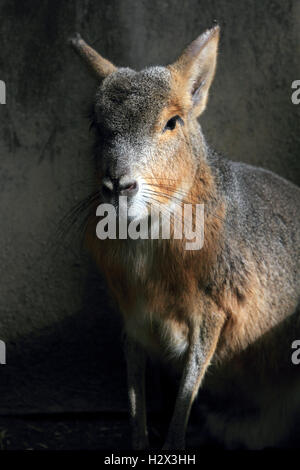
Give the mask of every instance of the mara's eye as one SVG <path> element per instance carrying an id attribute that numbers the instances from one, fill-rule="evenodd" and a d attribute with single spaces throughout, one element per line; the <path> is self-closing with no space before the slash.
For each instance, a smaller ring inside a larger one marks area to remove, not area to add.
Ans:
<path id="1" fill-rule="evenodd" d="M 163 132 L 170 130 L 170 131 L 174 130 L 178 121 L 182 126 L 183 122 L 182 118 L 178 115 L 175 116 L 168 120 L 163 130 Z"/>

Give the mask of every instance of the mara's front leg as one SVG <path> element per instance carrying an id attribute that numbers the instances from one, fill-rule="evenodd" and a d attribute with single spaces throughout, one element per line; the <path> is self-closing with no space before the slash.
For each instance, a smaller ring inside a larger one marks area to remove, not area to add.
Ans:
<path id="1" fill-rule="evenodd" d="M 200 386 L 202 380 L 213 356 L 217 345 L 221 330 L 225 321 L 225 317 L 221 314 L 210 314 L 207 312 L 205 317 L 200 320 L 194 319 L 189 326 L 189 346 L 177 396 L 175 408 L 163 450 L 183 450 L 185 447 L 185 434 L 192 404 Z"/>
<path id="2" fill-rule="evenodd" d="M 127 375 L 128 389 L 129 405 L 132 433 L 132 445 L 133 449 L 138 450 L 149 448 L 146 418 L 145 389 L 145 379 L 146 357 L 145 351 L 141 348 L 139 344 L 127 336 L 126 343 L 126 349 Z"/>

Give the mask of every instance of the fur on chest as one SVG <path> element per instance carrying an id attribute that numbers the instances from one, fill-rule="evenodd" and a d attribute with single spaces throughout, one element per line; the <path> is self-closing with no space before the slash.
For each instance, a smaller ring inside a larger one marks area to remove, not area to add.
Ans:
<path id="1" fill-rule="evenodd" d="M 211 238 L 208 233 L 203 249 L 197 252 L 185 252 L 181 243 L 162 240 L 109 240 L 101 241 L 93 238 L 90 248 L 99 267 L 104 274 L 111 292 L 123 315 L 126 332 L 135 338 L 150 352 L 157 352 L 164 357 L 182 355 L 188 346 L 188 326 L 192 315 L 197 315 L 200 321 L 203 314 L 208 315 L 220 310 L 227 318 L 227 327 L 223 330 L 220 345 L 220 357 L 224 357 L 233 352 L 244 348 L 272 325 L 264 300 L 264 286 L 253 272 L 244 269 L 251 264 L 237 263 L 241 259 L 229 250 L 220 251 L 216 242 L 211 249 Z M 231 270 L 226 269 L 230 263 Z"/>
<path id="2" fill-rule="evenodd" d="M 111 291 L 118 304 L 123 316 L 125 329 L 128 335 L 137 340 L 151 354 L 162 356 L 166 359 L 177 358 L 183 355 L 188 345 L 188 315 L 197 309 L 196 301 L 199 294 L 199 289 L 196 277 L 191 268 L 191 263 L 178 255 L 173 255 L 166 250 L 163 244 L 157 244 L 152 248 L 142 241 L 136 245 L 134 249 L 127 245 L 126 249 L 115 252 L 109 259 L 109 265 L 102 261 L 101 265 Z"/>

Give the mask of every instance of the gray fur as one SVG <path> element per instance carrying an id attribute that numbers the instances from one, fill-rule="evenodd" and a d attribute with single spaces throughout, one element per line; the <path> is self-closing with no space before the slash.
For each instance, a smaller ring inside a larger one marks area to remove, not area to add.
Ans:
<path id="1" fill-rule="evenodd" d="M 177 151 L 180 143 L 185 142 L 191 171 L 189 184 L 192 185 L 196 174 L 200 172 L 204 161 L 210 167 L 217 191 L 205 207 L 213 212 L 220 201 L 226 206 L 222 247 L 204 285 L 199 280 L 199 291 L 194 303 L 201 311 L 196 320 L 188 323 L 188 332 L 174 356 L 181 379 L 178 397 L 164 449 L 184 448 L 185 432 L 191 406 L 200 386 L 201 408 L 203 413 L 202 442 L 209 434 L 228 447 L 244 446 L 257 449 L 266 445 L 280 445 L 291 432 L 294 414 L 300 410 L 299 375 L 291 364 L 289 345 L 300 335 L 299 306 L 300 189 L 269 171 L 230 161 L 212 151 L 206 144 L 196 117 L 191 112 L 184 124 L 189 136 L 186 141 L 182 132 L 166 146 L 157 150 L 159 138 L 154 131 L 158 116 L 169 101 L 171 92 L 170 70 L 163 67 L 154 67 L 138 72 L 128 69 L 120 69 L 105 78 L 97 91 L 94 118 L 97 138 L 95 153 L 98 168 L 108 188 L 111 180 L 123 178 L 141 178 L 143 170 L 153 162 L 163 163 L 175 172 Z M 161 325 L 144 307 L 142 291 L 132 310 L 130 319 L 125 326 L 129 339 L 127 350 L 129 396 L 133 430 L 133 446 L 140 448 L 147 445 L 144 390 L 144 361 L 137 342 L 150 353 L 149 340 L 154 330 L 157 349 L 161 357 L 168 360 L 173 355 L 165 352 L 173 348 L 176 341 L 168 324 Z M 251 318 L 244 324 L 246 343 L 240 345 L 240 352 L 224 359 L 220 353 L 225 323 L 224 316 L 218 314 L 214 294 L 226 290 L 234 293 L 241 304 L 246 294 L 243 290 L 252 266 L 260 281 L 264 310 L 256 319 L 256 336 L 251 338 L 250 329 Z M 127 240 L 118 252 L 133 280 L 157 279 L 160 273 L 153 272 L 152 264 L 155 250 L 161 249 L 161 241 L 147 245 L 148 241 L 139 240 L 134 242 Z M 200 69 L 194 79 L 205 87 L 213 78 L 215 63 L 218 28 L 208 31 L 188 49 L 181 66 L 197 56 Z M 142 217 L 140 191 L 132 200 L 136 218 Z M 203 104 L 196 103 L 202 109 L 206 106 L 207 88 Z M 179 292 L 182 287 L 178 285 L 178 301 L 182 300 Z M 276 387 L 283 393 L 276 397 Z M 211 362 L 211 373 L 205 374 Z M 192 319 L 195 312 L 187 312 Z M 162 279 L 168 287 L 168 279 Z M 211 397 L 205 401 L 205 393 Z"/>
<path id="2" fill-rule="evenodd" d="M 101 141 L 99 148 L 99 156 L 104 174 L 108 172 L 113 178 L 117 178 L 129 171 L 134 172 L 134 166 L 139 165 L 143 153 L 148 152 L 154 125 L 160 111 L 166 106 L 170 91 L 170 73 L 165 67 L 152 67 L 137 73 L 130 69 L 120 69 L 115 73 L 107 77 L 100 86 L 96 94 L 95 113 L 95 119 L 97 124 L 106 135 L 105 141 Z"/>

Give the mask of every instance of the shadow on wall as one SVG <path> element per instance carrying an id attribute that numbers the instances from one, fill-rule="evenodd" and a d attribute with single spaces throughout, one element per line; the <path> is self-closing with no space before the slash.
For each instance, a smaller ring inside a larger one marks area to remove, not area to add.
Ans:
<path id="1" fill-rule="evenodd" d="M 100 277 L 91 265 L 86 282 L 86 289 L 82 310 L 42 331 L 21 338 L 16 342 L 7 343 L 7 364 L 0 366 L 1 382 L 0 386 L 1 398 L 0 415 L 41 413 L 45 410 L 52 413 L 73 412 L 113 412 L 118 411 L 127 412 L 126 370 L 123 349 L 122 331 L 119 314 L 115 311 L 111 301 L 108 297 Z M 149 388 L 150 411 L 158 411 L 160 404 L 158 393 L 159 388 L 157 375 L 150 367 Z"/>

